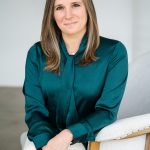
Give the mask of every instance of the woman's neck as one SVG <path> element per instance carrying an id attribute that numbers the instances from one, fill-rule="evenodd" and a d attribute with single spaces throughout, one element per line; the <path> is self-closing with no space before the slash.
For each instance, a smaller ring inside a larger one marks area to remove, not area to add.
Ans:
<path id="1" fill-rule="evenodd" d="M 67 50 L 69 54 L 73 54 L 74 55 L 77 51 L 80 45 L 80 43 L 85 33 L 84 31 L 83 33 L 71 35 L 62 34 L 62 36 L 64 40 Z"/>

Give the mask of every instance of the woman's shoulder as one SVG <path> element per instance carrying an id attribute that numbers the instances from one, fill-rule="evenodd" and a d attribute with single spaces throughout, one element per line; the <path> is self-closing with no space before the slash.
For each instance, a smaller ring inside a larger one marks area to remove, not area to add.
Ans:
<path id="1" fill-rule="evenodd" d="M 34 43 L 29 47 L 27 54 L 28 53 L 29 56 L 33 58 L 37 58 L 38 56 L 38 58 L 42 56 L 43 54 L 43 53 L 40 41 L 38 41 Z"/>
<path id="2" fill-rule="evenodd" d="M 113 54 L 127 55 L 127 49 L 125 45 L 122 41 L 115 39 L 102 36 L 99 36 L 100 40 L 100 45 L 99 47 L 100 51 L 104 51 L 104 53 L 110 54 L 115 53 Z"/>

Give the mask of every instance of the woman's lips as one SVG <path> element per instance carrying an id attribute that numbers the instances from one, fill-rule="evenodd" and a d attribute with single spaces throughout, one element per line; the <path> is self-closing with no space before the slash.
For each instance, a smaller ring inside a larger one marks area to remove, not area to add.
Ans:
<path id="1" fill-rule="evenodd" d="M 75 22 L 66 24 L 64 25 L 71 25 L 76 23 L 78 22 Z"/>

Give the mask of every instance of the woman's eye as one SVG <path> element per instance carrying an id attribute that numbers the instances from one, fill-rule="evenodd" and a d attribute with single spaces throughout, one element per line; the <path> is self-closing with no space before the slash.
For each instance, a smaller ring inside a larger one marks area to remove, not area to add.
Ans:
<path id="1" fill-rule="evenodd" d="M 57 7 L 56 10 L 60 10 L 64 7 Z"/>
<path id="2" fill-rule="evenodd" d="M 77 4 L 74 4 L 73 7 L 79 7 L 81 5 Z M 57 7 L 56 10 L 60 10 L 64 8 L 62 7 Z"/>
<path id="3" fill-rule="evenodd" d="M 74 4 L 73 6 L 77 7 L 81 6 L 79 4 Z"/>

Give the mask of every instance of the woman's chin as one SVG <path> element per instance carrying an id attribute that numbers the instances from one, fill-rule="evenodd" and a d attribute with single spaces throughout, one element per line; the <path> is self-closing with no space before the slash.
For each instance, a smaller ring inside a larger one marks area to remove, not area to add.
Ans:
<path id="1" fill-rule="evenodd" d="M 72 31 L 67 31 L 64 33 L 69 35 L 79 33 L 76 31 L 70 30 Z"/>

